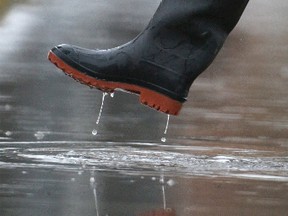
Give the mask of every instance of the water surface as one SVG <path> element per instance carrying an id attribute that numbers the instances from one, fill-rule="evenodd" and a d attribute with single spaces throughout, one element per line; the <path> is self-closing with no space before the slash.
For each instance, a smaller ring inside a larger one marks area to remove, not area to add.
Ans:
<path id="1" fill-rule="evenodd" d="M 242 19 L 213 64 L 192 86 L 188 100 L 180 116 L 171 118 L 166 143 L 161 142 L 167 121 L 167 116 L 140 105 L 137 96 L 118 92 L 113 97 L 106 97 L 100 123 L 95 125 L 102 101 L 102 93 L 74 82 L 47 61 L 46 56 L 49 48 L 61 43 L 70 43 L 89 48 L 108 48 L 119 45 L 133 38 L 145 27 L 160 1 L 145 0 L 137 1 L 126 0 L 84 1 L 69 0 L 61 1 L 28 0 L 7 5 L 1 4 L 0 29 L 0 216 L 21 215 L 59 215 L 134 216 L 165 208 L 172 209 L 170 215 L 287 215 L 288 191 L 288 108 L 287 23 L 288 17 L 287 13 L 288 3 L 283 0 L 275 2 L 264 0 L 251 1 Z M 97 129 L 97 136 L 92 135 L 92 129 Z"/>

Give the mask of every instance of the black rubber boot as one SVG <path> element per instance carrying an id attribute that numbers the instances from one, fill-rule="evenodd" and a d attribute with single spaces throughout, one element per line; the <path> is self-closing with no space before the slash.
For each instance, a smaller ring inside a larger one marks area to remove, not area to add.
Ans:
<path id="1" fill-rule="evenodd" d="M 94 50 L 86 49 L 70 45 L 60 45 L 55 47 L 50 51 L 48 56 L 49 60 L 73 78 L 87 85 L 95 87 L 104 91 L 111 92 L 117 89 L 123 89 L 140 95 L 140 101 L 144 104 L 168 114 L 177 115 L 186 99 L 191 85 L 198 75 L 206 69 L 214 59 L 228 35 L 236 25 L 244 10 L 249 0 L 163 0 L 151 21 L 144 31 L 133 40 L 126 44 L 112 49 L 104 50 Z"/>

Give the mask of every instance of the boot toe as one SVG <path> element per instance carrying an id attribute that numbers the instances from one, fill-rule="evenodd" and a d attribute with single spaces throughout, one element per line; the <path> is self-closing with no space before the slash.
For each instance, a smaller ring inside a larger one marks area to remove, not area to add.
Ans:
<path id="1" fill-rule="evenodd" d="M 72 45 L 64 44 L 62 44 L 55 47 L 63 54 L 72 60 L 78 63 L 79 61 L 79 55 L 77 51 L 76 51 Z"/>

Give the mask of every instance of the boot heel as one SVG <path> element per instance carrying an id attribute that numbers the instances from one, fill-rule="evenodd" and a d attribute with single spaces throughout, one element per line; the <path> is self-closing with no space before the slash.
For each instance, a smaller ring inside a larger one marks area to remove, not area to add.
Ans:
<path id="1" fill-rule="evenodd" d="M 140 95 L 140 101 L 141 103 L 159 111 L 172 115 L 178 115 L 181 109 L 183 104 L 180 102 L 176 100 L 174 100 L 162 94 L 157 93 L 157 92 L 146 89 L 142 89 Z"/>

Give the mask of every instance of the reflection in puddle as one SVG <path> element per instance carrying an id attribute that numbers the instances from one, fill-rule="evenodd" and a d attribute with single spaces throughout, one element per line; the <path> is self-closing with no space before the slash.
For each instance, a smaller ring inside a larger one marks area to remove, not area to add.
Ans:
<path id="1" fill-rule="evenodd" d="M 97 183 L 95 179 L 95 173 L 93 170 L 91 173 L 90 181 L 91 189 L 92 187 L 94 197 L 95 203 L 96 216 L 99 216 L 98 200 L 97 195 Z"/>
<path id="2" fill-rule="evenodd" d="M 165 186 L 165 179 L 164 175 L 161 175 L 160 180 L 159 181 L 162 186 L 162 190 L 163 200 L 163 209 L 167 209 L 166 193 Z"/>
<path id="3" fill-rule="evenodd" d="M 111 47 L 116 43 L 126 41 L 141 30 L 158 6 L 160 0 L 134 1 L 130 0 L 114 1 L 89 1 L 86 5 L 77 0 L 38 0 L 23 4 L 14 4 L 6 15 L 1 17 L 0 43 L 0 190 L 1 216 L 19 215 L 104 216 L 164 216 L 172 216 L 211 215 L 287 215 L 288 185 L 287 131 L 288 127 L 287 102 L 287 31 L 285 27 L 287 22 L 287 1 L 252 0 L 236 30 L 232 33 L 216 61 L 194 84 L 182 113 L 169 126 L 169 118 L 163 135 L 164 117 L 139 105 L 135 98 L 120 93 L 113 100 L 113 106 L 105 106 L 105 121 L 101 121 L 101 135 L 95 127 L 95 109 L 103 99 L 97 123 L 102 115 L 105 96 L 68 80 L 62 75 L 50 72 L 54 69 L 46 59 L 47 51 L 56 44 L 69 40 L 87 47 Z M 127 16 L 127 8 L 135 7 L 142 10 L 131 10 Z M 171 138 L 167 139 L 168 124 Z"/>
<path id="4" fill-rule="evenodd" d="M 255 215 L 284 215 L 287 210 L 287 181 L 282 182 L 239 179 L 232 177 L 222 178 L 177 176 L 155 171 L 144 175 L 141 171 L 133 173 L 129 171 L 100 171 L 92 167 L 81 170 L 81 175 L 75 169 L 35 168 L 24 169 L 5 169 L 1 169 L 0 200 L 4 214 L 11 211 L 17 215 L 31 215 L 30 208 L 38 215 L 50 216 L 52 211 L 66 213 L 72 216 L 86 215 L 109 216 L 149 216 L 178 215 L 182 216 L 199 215 L 236 215 L 240 212 L 247 216 L 252 208 Z M 30 205 L 25 208 L 12 208 L 16 206 L 26 205 L 25 203 Z M 13 198 L 13 207 L 7 204 Z M 13 182 L 9 181 L 13 176 Z M 51 211 L 46 211 L 47 207 Z"/>
<path id="5" fill-rule="evenodd" d="M 232 209 L 237 210 L 236 203 L 242 202 L 245 206 L 258 204 L 257 211 L 262 212 L 263 206 L 277 206 L 280 213 L 286 210 L 286 193 L 281 193 L 288 189 L 288 162 L 286 157 L 269 157 L 262 155 L 263 151 L 254 150 L 252 154 L 247 154 L 247 150 L 232 149 L 225 149 L 221 151 L 196 147 L 165 145 L 153 143 L 115 143 L 75 142 L 2 142 L 0 150 L 1 180 L 0 200 L 7 200 L 7 193 L 26 194 L 26 198 L 20 201 L 24 202 L 27 197 L 45 202 L 51 202 L 51 197 L 40 196 L 41 190 L 51 190 L 62 196 L 77 197 L 86 194 L 80 199 L 73 198 L 70 202 L 76 202 L 80 212 L 82 206 L 92 211 L 86 204 L 92 201 L 94 214 L 98 216 L 143 215 L 177 215 L 169 209 L 174 208 L 178 215 L 188 216 L 193 214 L 202 214 L 211 215 L 216 205 L 223 206 L 223 198 Z M 14 183 L 8 183 L 12 173 L 13 175 Z M 63 188 L 55 190 L 50 188 L 51 183 L 56 188 Z M 213 204 L 209 200 L 220 200 Z M 220 213 L 224 211 L 224 207 L 219 209 Z M 38 192 L 31 188 L 37 188 L 38 183 Z M 73 185 L 67 186 L 66 181 Z M 16 183 L 20 187 L 13 187 Z M 46 186 L 42 189 L 44 181 Z M 60 197 L 54 199 L 59 201 Z M 41 208 L 41 204 L 37 208 Z"/>

